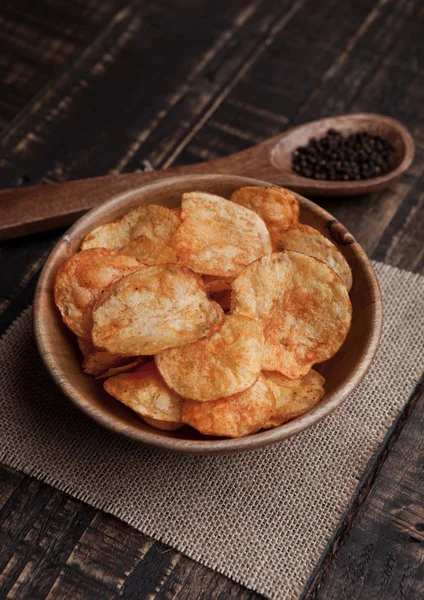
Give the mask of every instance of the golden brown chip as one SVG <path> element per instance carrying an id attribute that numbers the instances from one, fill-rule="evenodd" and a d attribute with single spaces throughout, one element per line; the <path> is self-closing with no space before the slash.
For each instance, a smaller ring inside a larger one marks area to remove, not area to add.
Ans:
<path id="1" fill-rule="evenodd" d="M 92 375 L 98 379 L 102 379 L 125 372 L 132 370 L 147 359 L 144 357 L 124 357 L 96 349 L 90 341 L 83 338 L 78 338 L 78 344 L 83 355 L 84 359 L 82 366 L 83 371 L 87 374 Z"/>
<path id="2" fill-rule="evenodd" d="M 269 428 L 276 427 L 303 414 L 308 411 L 321 400 L 325 393 L 324 387 L 325 379 L 317 372 L 311 369 L 307 375 L 298 379 L 290 380 L 280 373 L 275 371 L 262 373 L 269 387 L 274 395 L 276 403 L 275 410 L 271 417 L 262 428 Z"/>
<path id="3" fill-rule="evenodd" d="M 93 230 L 84 238 L 81 249 L 102 247 L 114 250 L 119 250 L 135 238 L 143 235 L 154 241 L 158 241 L 168 245 L 181 222 L 179 216 L 172 210 L 160 205 L 145 205 L 132 210 L 126 214 L 119 220 L 101 225 Z"/>
<path id="4" fill-rule="evenodd" d="M 85 359 L 82 365 L 82 368 L 85 373 L 98 377 L 113 368 L 124 366 L 133 363 L 134 367 L 137 364 L 132 357 L 125 357 L 114 355 L 108 352 L 102 351 L 95 351 Z"/>
<path id="5" fill-rule="evenodd" d="M 81 245 L 81 251 L 94 248 L 104 248 L 116 251 L 120 250 L 125 245 L 129 242 L 130 238 L 129 232 L 130 228 L 126 222 L 122 220 L 124 222 L 118 221 L 112 222 L 101 225 L 90 232 L 84 239 Z"/>
<path id="6" fill-rule="evenodd" d="M 273 395 L 262 376 L 247 390 L 228 397 L 209 402 L 199 402 L 192 400 L 183 400 L 182 417 L 183 422 L 193 427 L 205 435 L 218 436 L 236 438 L 251 434 L 261 429 L 273 413 L 275 406 L 275 400 Z"/>
<path id="7" fill-rule="evenodd" d="M 104 388 L 108 393 L 144 418 L 150 418 L 173 423 L 181 423 L 182 399 L 165 384 L 156 367 L 154 362 L 150 361 L 130 373 L 123 374 L 107 379 L 104 383 Z"/>
<path id="8" fill-rule="evenodd" d="M 92 305 L 102 294 L 108 286 L 126 275 L 144 267 L 136 259 L 121 255 L 111 250 L 100 248 L 95 248 L 77 253 L 62 265 L 56 276 L 54 287 L 54 298 L 65 323 L 76 335 L 89 339 L 90 337 L 91 318 L 90 314 Z"/>
<path id="9" fill-rule="evenodd" d="M 169 422 L 156 419 L 150 418 L 146 416 L 143 416 L 143 420 L 149 425 L 157 429 L 168 431 L 174 431 L 184 426 L 185 424 L 176 422 Z"/>
<path id="10" fill-rule="evenodd" d="M 347 290 L 338 276 L 324 263 L 307 255 L 291 251 L 285 251 L 265 256 L 246 267 L 232 285 L 232 296 L 231 311 L 236 314 L 246 315 L 257 319 L 264 325 L 265 347 L 262 365 L 263 370 L 279 371 L 291 379 L 296 379 L 307 373 L 313 364 L 327 360 L 336 353 L 344 341 L 349 329 L 351 320 L 351 305 Z"/>
<path id="11" fill-rule="evenodd" d="M 93 308 L 92 315 L 93 320 L 92 339 L 95 346 L 115 354 L 130 356 L 151 355 L 166 349 L 192 342 L 210 334 L 223 320 L 224 315 L 220 306 L 209 299 L 202 278 L 185 267 L 174 265 L 146 266 L 132 276 L 128 276 L 108 288 Z"/>
<path id="12" fill-rule="evenodd" d="M 349 292 L 352 285 L 352 274 L 349 266 L 345 258 L 332 242 L 325 237 L 317 230 L 307 225 L 299 224 L 280 233 L 277 239 L 277 248 L 279 251 L 284 249 L 296 251 L 303 253 L 318 259 L 326 263 L 341 279 Z"/>
<path id="13" fill-rule="evenodd" d="M 183 397 L 204 402 L 210 401 L 229 396 L 245 390 L 255 382 L 260 372 L 263 347 L 263 334 L 262 327 L 257 320 L 238 315 L 227 315 L 221 328 L 208 338 L 159 353 L 154 357 L 159 370 L 168 385 Z"/>
<path id="14" fill-rule="evenodd" d="M 291 226 L 297 224 L 299 217 L 299 204 L 294 194 L 285 188 L 274 186 L 266 188 L 262 187 L 249 187 L 238 188 L 232 195 L 230 200 L 236 203 L 254 211 L 263 219 L 269 231 L 273 246 L 277 243 L 279 234 Z"/>
<path id="15" fill-rule="evenodd" d="M 271 243 L 268 231 L 264 222 L 256 213 L 223 198 L 201 192 L 192 192 L 183 195 L 182 206 L 182 223 L 174 236 L 171 244 L 176 251 L 180 262 L 197 273 L 228 277 L 236 277 L 246 265 L 263 255 L 271 252 Z"/>
<path id="16" fill-rule="evenodd" d="M 147 265 L 153 265 L 171 263 L 177 263 L 177 255 L 175 250 L 158 240 L 153 240 L 143 234 L 128 243 L 120 250 L 120 254 L 133 257 Z"/>
<path id="17" fill-rule="evenodd" d="M 111 367 L 107 370 L 95 377 L 96 380 L 101 380 L 116 376 L 123 373 L 127 373 L 132 371 L 146 362 L 146 357 L 136 357 L 138 358 L 120 366 L 115 366 Z M 86 369 L 83 371 L 87 373 Z"/>
<path id="18" fill-rule="evenodd" d="M 85 360 L 82 365 L 83 371 L 87 374 L 92 375 L 97 378 L 104 378 L 119 374 L 120 373 L 129 371 L 135 368 L 142 359 L 138 359 L 131 357 L 124 357 L 115 355 L 102 351 L 98 351 Z"/>

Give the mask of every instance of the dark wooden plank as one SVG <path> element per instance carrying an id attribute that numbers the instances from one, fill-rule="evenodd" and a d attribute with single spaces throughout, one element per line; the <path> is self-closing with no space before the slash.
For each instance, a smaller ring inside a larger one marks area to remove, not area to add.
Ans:
<path id="1" fill-rule="evenodd" d="M 46 3 L 35 3 L 28 0 L 4 0 L 0 10 L 0 131 L 8 125 L 40 90 L 81 52 L 125 2 L 121 0 L 112 0 L 106 3 L 101 0 L 92 0 L 72 3 L 62 0 Z"/>
<path id="2" fill-rule="evenodd" d="M 2 544 L 0 587 L 5 597 L 20 598 L 44 598 L 60 572 L 61 566 L 67 559 L 79 537 L 89 524 L 95 514 L 95 510 L 69 500 L 67 495 L 58 492 L 49 487 L 29 478 L 25 478 L 17 488 L 3 507 L 0 517 L 0 528 Z"/>
<path id="3" fill-rule="evenodd" d="M 232 79 L 271 26 L 273 19 L 291 4 L 286 0 L 277 9 L 267 2 L 267 10 L 259 10 L 257 2 L 247 5 L 240 0 L 231 3 L 219 0 L 212 5 L 185 0 L 178 3 L 178 8 L 169 6 L 163 0 L 154 3 L 132 2 L 110 23 L 109 27 L 54 85 L 43 94 L 21 120 L 2 137 L 0 144 L 6 158 L 1 163 L 0 184 L 4 187 L 12 185 L 25 173 L 32 183 L 43 181 L 60 181 L 120 171 L 137 146 L 147 137 L 175 103 L 180 101 L 197 84 L 202 94 L 208 96 L 226 80 Z M 210 72 L 214 86 L 208 78 L 209 69 L 220 52 L 220 74 Z M 192 100 L 192 111 L 196 110 L 197 102 Z M 77 122 L 78 128 L 71 127 Z"/>
<path id="4" fill-rule="evenodd" d="M 258 141 L 279 133 L 290 125 L 301 107 L 321 84 L 323 76 L 337 60 L 339 54 L 367 17 L 374 3 L 347 2 L 346 7 L 350 18 L 339 22 L 339 26 L 335 27 L 338 2 L 331 0 L 325 3 L 314 4 L 313 10 L 309 2 L 304 3 L 280 31 L 277 26 L 250 67 L 227 87 L 220 103 L 205 122 L 205 113 L 200 118 L 204 125 L 197 131 L 199 123 L 195 123 L 194 132 L 190 130 L 183 141 L 164 157 L 167 165 L 178 147 L 179 154 L 175 164 L 180 164 L 213 158 L 240 150 Z"/>
<path id="5" fill-rule="evenodd" d="M 424 246 L 423 242 L 424 220 L 424 173 L 409 191 L 406 197 L 390 221 L 384 232 L 374 253 L 376 259 L 389 263 L 397 267 L 424 273 Z"/>
<path id="6" fill-rule="evenodd" d="M 11 469 L 5 467 L 0 470 L 0 506 L 4 506 L 14 492 L 25 476 Z"/>
<path id="7" fill-rule="evenodd" d="M 424 380 L 417 388 L 404 413 L 396 423 L 387 448 L 376 457 L 376 465 L 365 475 L 357 502 L 351 507 L 336 535 L 324 566 L 317 574 L 305 598 L 317 600 L 338 600 L 345 597 L 354 600 L 368 600 L 374 598 L 387 600 L 398 599 L 418 600 L 424 596 L 424 474 L 423 463 L 424 441 Z"/>

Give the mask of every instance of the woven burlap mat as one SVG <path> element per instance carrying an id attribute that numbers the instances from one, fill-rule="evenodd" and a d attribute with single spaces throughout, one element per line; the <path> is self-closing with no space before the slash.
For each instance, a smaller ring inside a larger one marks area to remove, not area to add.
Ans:
<path id="1" fill-rule="evenodd" d="M 171 455 L 141 447 L 103 430 L 77 411 L 55 388 L 39 359 L 33 338 L 31 313 L 28 309 L 13 324 L 0 342 L 0 459 L 6 464 L 38 478 L 90 504 L 113 514 L 142 531 L 175 547 L 194 559 L 271 598 L 293 599 L 298 597 L 346 508 L 366 464 L 383 439 L 394 418 L 407 400 L 424 367 L 424 278 L 381 264 L 375 264 L 382 289 L 385 308 L 384 334 L 378 356 L 365 380 L 340 409 L 320 423 L 297 436 L 265 449 L 245 454 L 212 457 Z"/>

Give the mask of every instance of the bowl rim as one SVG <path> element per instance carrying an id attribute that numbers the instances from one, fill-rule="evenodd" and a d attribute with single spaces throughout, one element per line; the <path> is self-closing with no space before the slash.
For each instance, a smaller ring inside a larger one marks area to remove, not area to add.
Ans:
<path id="1" fill-rule="evenodd" d="M 235 182 L 240 181 L 240 186 L 271 186 L 270 182 L 234 175 L 208 174 L 168 177 L 149 184 L 141 185 L 119 194 L 88 212 L 75 222 L 57 242 L 46 260 L 36 287 L 33 309 L 35 340 L 44 365 L 60 390 L 81 410 L 90 418 L 102 426 L 131 440 L 159 449 L 178 453 L 195 454 L 226 454 L 254 450 L 283 440 L 294 435 L 315 424 L 331 413 L 342 404 L 362 380 L 371 365 L 379 345 L 382 331 L 383 313 L 380 287 L 371 262 L 358 242 L 345 230 L 350 239 L 366 276 L 370 281 L 373 307 L 372 322 L 373 335 L 370 335 L 359 365 L 344 381 L 342 387 L 324 404 L 319 403 L 305 414 L 276 428 L 262 431 L 245 437 L 234 439 L 223 438 L 217 439 L 193 440 L 169 437 L 155 431 L 142 430 L 130 425 L 125 425 L 92 406 L 89 400 L 75 390 L 64 371 L 57 366 L 46 335 L 44 319 L 42 313 L 43 298 L 50 272 L 50 267 L 60 252 L 64 241 L 67 245 L 76 231 L 90 218 L 103 214 L 106 209 L 119 208 L 122 201 L 131 199 L 142 191 L 147 194 L 151 191 L 162 187 L 193 180 L 205 182 L 219 178 L 221 181 L 227 179 Z M 339 223 L 334 217 L 320 206 L 298 194 L 295 194 L 305 208 L 308 208 L 325 220 Z"/>

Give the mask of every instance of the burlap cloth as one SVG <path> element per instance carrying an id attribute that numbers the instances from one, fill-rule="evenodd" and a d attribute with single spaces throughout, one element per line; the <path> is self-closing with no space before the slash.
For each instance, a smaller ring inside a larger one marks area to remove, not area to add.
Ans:
<path id="1" fill-rule="evenodd" d="M 346 508 L 365 466 L 385 435 L 387 429 L 408 398 L 423 369 L 424 277 L 376 263 L 385 303 L 385 325 L 381 347 L 371 370 L 356 392 L 333 415 L 301 434 L 269 448 L 245 454 L 212 457 L 171 455 L 143 448 L 101 429 L 81 414 L 57 390 L 44 370 L 33 341 L 31 311 L 27 310 L 15 321 L 0 342 L 0 412 L 1 458 L 4 463 L 36 477 L 90 504 L 113 514 L 142 531 L 175 547 L 194 559 L 271 598 L 293 599 L 298 597 Z"/>

